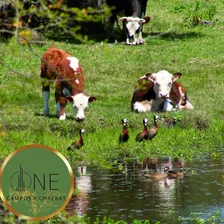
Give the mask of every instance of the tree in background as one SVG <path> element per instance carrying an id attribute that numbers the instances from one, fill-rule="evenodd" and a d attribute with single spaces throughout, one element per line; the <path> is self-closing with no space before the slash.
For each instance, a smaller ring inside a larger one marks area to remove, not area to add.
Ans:
<path id="1" fill-rule="evenodd" d="M 69 0 L 20 0 L 10 0 L 4 1 L 0 8 L 0 31 L 1 35 L 7 38 L 14 37 L 16 42 L 31 43 L 35 43 L 40 42 L 40 33 L 49 38 L 66 40 L 66 39 L 83 41 L 87 41 L 89 35 L 95 39 L 101 34 L 104 29 L 103 25 L 106 17 L 110 15 L 110 10 L 103 5 L 103 1 L 99 0 L 83 1 L 77 0 L 73 1 Z"/>

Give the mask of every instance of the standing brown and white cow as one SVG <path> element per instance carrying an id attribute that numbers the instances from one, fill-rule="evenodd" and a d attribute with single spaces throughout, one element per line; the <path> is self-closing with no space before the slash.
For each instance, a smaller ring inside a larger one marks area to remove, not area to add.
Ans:
<path id="1" fill-rule="evenodd" d="M 179 73 L 170 74 L 168 71 L 163 70 L 156 73 L 148 73 L 144 76 L 140 78 L 137 82 L 131 102 L 131 107 L 133 111 L 137 112 L 160 111 L 169 111 L 185 109 L 188 110 L 193 109 L 192 104 L 188 100 L 186 92 L 184 88 L 180 83 L 176 82 L 181 76 L 183 74 Z"/>
<path id="2" fill-rule="evenodd" d="M 81 121 L 85 119 L 84 109 L 88 107 L 88 103 L 96 100 L 96 97 L 86 96 L 84 92 L 84 76 L 82 67 L 78 59 L 74 57 L 69 53 L 63 50 L 57 49 L 54 47 L 50 47 L 47 52 L 44 53 L 41 59 L 41 74 L 40 74 L 42 81 L 42 92 L 44 103 L 44 115 L 47 116 L 49 115 L 49 107 L 48 103 L 50 94 L 50 83 L 55 81 L 55 98 L 57 106 L 57 115 L 61 121 L 66 119 L 65 108 L 67 102 L 73 102 L 73 107 L 77 110 L 76 117 L 77 121 Z"/>

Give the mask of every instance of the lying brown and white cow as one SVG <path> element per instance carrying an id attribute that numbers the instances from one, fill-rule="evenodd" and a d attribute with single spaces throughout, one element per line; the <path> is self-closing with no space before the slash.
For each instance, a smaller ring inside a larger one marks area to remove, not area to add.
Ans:
<path id="1" fill-rule="evenodd" d="M 74 57 L 69 53 L 63 50 L 57 49 L 54 47 L 50 47 L 47 52 L 44 53 L 41 59 L 41 74 L 40 74 L 42 81 L 42 94 L 44 102 L 44 115 L 47 116 L 49 115 L 49 107 L 48 103 L 50 94 L 50 84 L 52 81 L 55 82 L 55 96 L 57 107 L 57 115 L 61 121 L 66 119 L 65 108 L 67 102 L 73 102 L 73 107 L 77 110 L 76 119 L 80 121 L 84 120 L 85 116 L 84 111 L 87 106 L 88 108 L 88 103 L 96 100 L 96 97 L 86 96 L 84 92 L 84 76 L 82 67 L 78 59 Z"/>
<path id="2" fill-rule="evenodd" d="M 176 82 L 180 77 L 182 73 L 177 73 L 171 74 L 163 69 L 157 73 L 148 73 L 144 76 L 140 78 L 137 82 L 131 102 L 131 107 L 133 111 L 137 112 L 160 111 L 171 111 L 184 109 L 188 110 L 193 109 L 192 105 L 188 100 L 186 92 L 184 88 L 180 83 Z"/>

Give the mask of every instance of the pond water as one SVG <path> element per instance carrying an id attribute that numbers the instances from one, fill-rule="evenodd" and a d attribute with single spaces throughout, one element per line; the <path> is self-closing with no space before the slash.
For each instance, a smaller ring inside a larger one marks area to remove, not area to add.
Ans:
<path id="1" fill-rule="evenodd" d="M 73 198 L 66 209 L 71 212 L 75 210 L 81 215 L 85 213 L 94 220 L 98 217 L 102 218 L 105 216 L 113 218 L 115 220 L 123 220 L 131 224 L 134 219 L 143 220 L 150 220 L 151 224 L 159 221 L 162 223 L 183 223 L 181 224 L 190 223 L 193 217 L 193 213 L 198 217 L 206 219 L 220 211 L 220 220 L 224 220 L 224 159 L 220 158 L 213 160 L 209 156 L 205 156 L 202 160 L 196 158 L 192 163 L 181 161 L 174 161 L 169 158 L 160 160 L 152 161 L 156 164 L 159 171 L 163 173 L 163 168 L 168 165 L 172 168 L 183 166 L 185 169 L 184 178 L 169 179 L 165 178 L 159 179 L 153 178 L 144 174 L 142 167 L 136 167 L 128 171 L 128 175 L 117 173 L 110 170 L 101 168 L 97 166 L 83 167 L 82 174 L 76 177 L 76 185 L 82 193 L 78 200 Z M 181 217 L 179 221 L 177 217 Z"/>

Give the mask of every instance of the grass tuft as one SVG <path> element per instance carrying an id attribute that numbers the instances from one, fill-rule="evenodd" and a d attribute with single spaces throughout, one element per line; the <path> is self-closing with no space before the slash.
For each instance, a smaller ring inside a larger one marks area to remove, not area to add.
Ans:
<path id="1" fill-rule="evenodd" d="M 190 127 L 191 128 L 195 128 L 201 130 L 205 130 L 209 128 L 211 124 L 211 119 L 209 115 L 202 111 L 194 111 L 196 112 L 189 114 L 185 114 L 187 115 L 183 117 L 180 123 L 180 126 L 184 128 Z"/>

